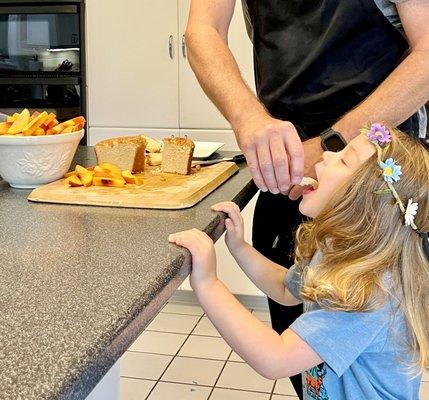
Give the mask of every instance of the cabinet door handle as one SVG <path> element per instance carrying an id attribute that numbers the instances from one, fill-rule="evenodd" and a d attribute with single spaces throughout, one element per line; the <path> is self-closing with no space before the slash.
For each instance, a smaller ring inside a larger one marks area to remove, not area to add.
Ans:
<path id="1" fill-rule="evenodd" d="M 169 55 L 172 60 L 174 57 L 174 40 L 173 35 L 170 35 L 169 38 Z"/>
<path id="2" fill-rule="evenodd" d="M 186 42 L 185 37 L 186 36 L 182 35 L 182 54 L 185 59 L 187 57 L 186 50 Z"/>

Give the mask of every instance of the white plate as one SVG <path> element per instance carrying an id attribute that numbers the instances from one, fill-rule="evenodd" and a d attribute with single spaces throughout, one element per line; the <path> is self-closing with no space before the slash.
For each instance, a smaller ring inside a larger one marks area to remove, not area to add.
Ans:
<path id="1" fill-rule="evenodd" d="M 204 159 L 209 157 L 218 150 L 225 145 L 225 143 L 217 142 L 212 142 L 194 141 L 195 147 L 193 157 L 194 158 Z M 162 141 L 159 142 L 162 144 Z"/>
<path id="2" fill-rule="evenodd" d="M 193 157 L 196 158 L 207 158 L 209 157 L 218 150 L 225 145 L 225 143 L 215 142 L 208 142 L 194 141 L 195 145 L 195 147 Z"/>

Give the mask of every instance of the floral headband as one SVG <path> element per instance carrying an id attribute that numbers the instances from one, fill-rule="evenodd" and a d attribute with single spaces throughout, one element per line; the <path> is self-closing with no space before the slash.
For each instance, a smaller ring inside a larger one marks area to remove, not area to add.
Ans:
<path id="1" fill-rule="evenodd" d="M 426 257 L 429 262 L 429 239 L 428 232 L 423 232 L 419 230 L 414 221 L 416 215 L 418 210 L 418 203 L 413 201 L 412 197 L 409 199 L 406 207 L 400 198 L 393 185 L 395 183 L 399 181 L 402 174 L 401 166 L 397 164 L 392 158 L 385 159 L 386 154 L 392 139 L 389 129 L 384 125 L 379 123 L 375 123 L 370 126 L 362 129 L 361 133 L 366 134 L 371 143 L 376 147 L 378 163 L 382 171 L 382 175 L 384 180 L 383 185 L 373 193 L 380 195 L 392 194 L 404 217 L 404 222 L 406 226 L 410 226 L 422 239 L 422 246 Z"/>

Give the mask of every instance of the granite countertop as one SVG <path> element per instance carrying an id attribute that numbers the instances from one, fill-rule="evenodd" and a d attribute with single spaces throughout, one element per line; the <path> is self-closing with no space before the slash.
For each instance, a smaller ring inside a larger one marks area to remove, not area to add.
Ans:
<path id="1" fill-rule="evenodd" d="M 256 188 L 245 165 L 240 165 L 240 172 L 192 209 L 174 211 L 130 209 L 31 203 L 26 200 L 29 191 L 13 189 L 0 180 L 0 286 L 0 387 L 2 399 L 84 399 L 142 331 L 170 297 L 190 271 L 190 256 L 188 252 L 169 244 L 167 238 L 170 233 L 191 228 L 203 229 L 216 240 L 224 230 L 221 216 L 211 211 L 210 206 L 218 201 L 233 200 L 243 208 L 256 192 Z M 80 147 L 75 161 L 84 165 L 95 164 L 92 148 Z"/>

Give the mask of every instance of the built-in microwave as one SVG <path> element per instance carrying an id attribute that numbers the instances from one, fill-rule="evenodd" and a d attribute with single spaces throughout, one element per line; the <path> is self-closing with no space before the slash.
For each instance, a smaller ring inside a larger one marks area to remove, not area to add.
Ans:
<path id="1" fill-rule="evenodd" d="M 25 107 L 34 110 L 46 109 L 55 112 L 60 119 L 86 114 L 85 105 L 84 8 L 84 0 L 0 0 L 0 111 L 9 114 Z"/>
<path id="2" fill-rule="evenodd" d="M 9 71 L 17 73 L 23 72 L 52 71 L 80 71 L 80 26 L 78 5 L 61 5 L 25 6 L 16 4 L 12 6 L 0 6 L 0 71 Z"/>

